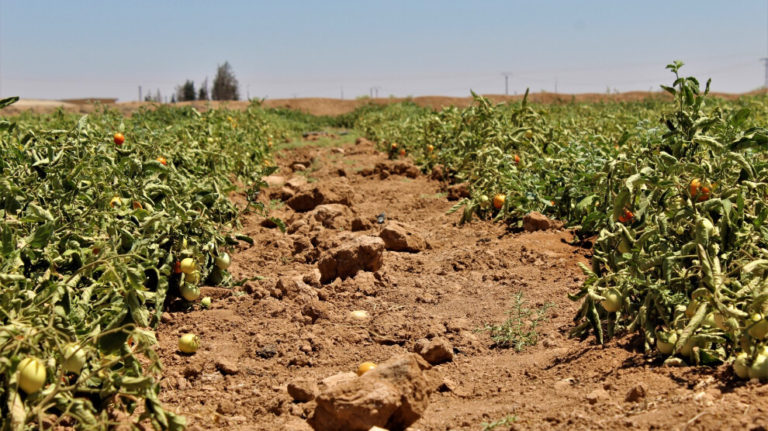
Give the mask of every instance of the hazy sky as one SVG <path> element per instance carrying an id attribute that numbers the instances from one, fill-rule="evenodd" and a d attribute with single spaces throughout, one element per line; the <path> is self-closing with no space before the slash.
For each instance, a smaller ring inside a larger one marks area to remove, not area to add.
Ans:
<path id="1" fill-rule="evenodd" d="M 187 78 L 198 84 L 207 76 L 211 83 L 217 65 L 229 60 L 240 83 L 242 97 L 340 97 L 342 86 L 345 99 L 369 94 L 371 87 L 380 87 L 379 95 L 468 95 L 470 88 L 481 93 L 504 93 L 503 72 L 510 72 L 510 93 L 546 90 L 573 93 L 658 89 L 658 84 L 669 84 L 671 75 L 663 67 L 675 58 L 686 62 L 683 72 L 702 78 L 712 77 L 714 91 L 735 92 L 748 91 L 764 85 L 764 68 L 759 59 L 767 55 L 768 3 L 764 0 L 670 0 L 450 1 L 386 0 L 250 1 L 70 0 L 66 1 L 0 0 L 0 97 L 15 95 L 32 98 L 117 97 L 122 101 L 138 99 L 138 86 L 168 95 Z"/>

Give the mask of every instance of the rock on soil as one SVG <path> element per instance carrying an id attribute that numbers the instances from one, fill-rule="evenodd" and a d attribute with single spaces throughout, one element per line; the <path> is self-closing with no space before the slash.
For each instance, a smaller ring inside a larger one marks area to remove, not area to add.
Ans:
<path id="1" fill-rule="evenodd" d="M 342 279 L 353 276 L 360 270 L 375 272 L 383 265 L 383 253 L 385 246 L 384 242 L 381 238 L 367 235 L 363 235 L 352 239 L 345 243 L 332 249 L 328 250 L 321 255 L 318 264 L 318 268 L 320 272 L 320 282 L 327 283 L 338 277 Z"/>
<path id="2" fill-rule="evenodd" d="M 469 197 L 470 195 L 469 187 L 467 183 L 459 183 L 461 184 L 456 184 L 448 187 L 447 192 L 447 199 L 450 200 L 460 200 L 458 199 Z"/>
<path id="3" fill-rule="evenodd" d="M 541 230 L 558 229 L 563 227 L 563 222 L 552 220 L 540 213 L 535 211 L 527 214 L 523 217 L 523 230 L 530 232 Z"/>
<path id="4" fill-rule="evenodd" d="M 409 354 L 391 359 L 360 377 L 334 386 L 324 391 L 316 398 L 317 406 L 308 423 L 317 431 L 347 430 L 352 431 L 368 431 L 373 425 L 392 430 L 403 430 L 418 420 L 427 409 L 429 401 L 430 385 L 423 371 L 431 367 L 417 355 Z"/>
<path id="5" fill-rule="evenodd" d="M 295 211 L 300 212 L 310 211 L 319 205 L 324 204 L 341 204 L 346 206 L 350 205 L 353 198 L 353 193 L 349 185 L 342 182 L 328 186 L 320 186 L 312 184 L 307 184 L 300 186 L 293 196 L 286 201 L 287 205 Z M 346 180 L 343 176 L 340 180 Z"/>
<path id="6" fill-rule="evenodd" d="M 313 400 L 318 395 L 319 391 L 317 384 L 312 379 L 299 379 L 288 384 L 287 389 L 290 396 L 297 402 L 307 402 Z"/>
<path id="7" fill-rule="evenodd" d="M 388 250 L 397 251 L 418 252 L 424 249 L 426 246 L 424 239 L 419 235 L 413 232 L 413 228 L 405 224 L 394 221 L 390 221 L 385 224 L 379 236 L 384 240 L 385 248 Z"/>
<path id="8" fill-rule="evenodd" d="M 433 365 L 435 365 L 446 362 L 452 361 L 454 356 L 453 347 L 449 341 L 439 337 L 431 340 L 421 339 L 415 344 L 414 351 L 423 357 L 428 362 Z"/>

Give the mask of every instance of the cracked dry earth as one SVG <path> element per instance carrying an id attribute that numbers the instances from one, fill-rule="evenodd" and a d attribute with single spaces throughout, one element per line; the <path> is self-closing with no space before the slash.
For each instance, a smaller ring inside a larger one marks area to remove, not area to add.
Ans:
<path id="1" fill-rule="evenodd" d="M 318 381 L 341 372 L 353 371 L 364 361 L 380 362 L 413 351 L 420 339 L 444 339 L 452 346 L 453 359 L 433 367 L 440 381 L 431 386 L 428 409 L 408 430 L 492 430 L 491 422 L 510 419 L 493 429 L 766 429 L 768 425 L 768 385 L 735 382 L 727 365 L 716 368 L 664 368 L 660 359 L 644 355 L 633 340 L 625 337 L 597 347 L 592 338 L 581 340 L 567 338 L 577 306 L 565 295 L 577 291 L 583 278 L 576 263 L 588 261 L 589 250 L 568 245 L 573 235 L 566 230 L 509 232 L 504 225 L 481 221 L 459 226 L 459 214 L 445 214 L 454 203 L 447 200 L 440 183 L 400 162 L 390 161 L 369 142 L 353 143 L 339 140 L 330 146 L 310 143 L 278 154 L 279 171 L 269 179 L 272 184 L 263 194 L 303 210 L 322 205 L 309 211 L 296 211 L 284 203 L 272 211 L 290 227 L 285 235 L 254 214 L 244 215 L 242 232 L 255 239 L 253 246 L 243 242 L 233 251 L 231 271 L 235 280 L 254 279 L 234 288 L 205 287 L 202 295 L 214 298 L 211 309 L 193 308 L 165 313 L 158 335 L 158 352 L 164 365 L 161 398 L 167 407 L 186 416 L 191 429 L 264 430 L 311 430 L 306 420 L 313 412 L 316 402 L 296 402 L 287 392 L 288 384 L 295 380 Z M 325 250 L 349 242 L 357 235 L 379 236 L 382 227 L 375 218 L 385 211 L 388 223 L 399 222 L 416 251 L 384 251 L 381 267 L 375 272 L 360 271 L 354 276 L 321 283 L 317 270 Z M 504 321 L 517 292 L 531 309 L 551 305 L 538 329 L 539 343 L 521 350 L 493 348 L 489 334 L 477 329 Z M 193 356 L 183 356 L 175 348 L 179 334 L 198 333 L 202 348 Z M 364 321 L 351 320 L 348 313 L 366 309 L 371 318 Z M 244 196 L 232 195 L 234 202 L 244 203 Z"/>

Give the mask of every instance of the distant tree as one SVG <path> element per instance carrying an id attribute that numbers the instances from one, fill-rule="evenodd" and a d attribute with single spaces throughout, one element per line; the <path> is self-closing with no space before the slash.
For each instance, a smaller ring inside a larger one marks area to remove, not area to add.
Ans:
<path id="1" fill-rule="evenodd" d="M 211 94 L 212 100 L 239 100 L 238 82 L 234 75 L 231 67 L 227 61 L 222 65 L 218 66 L 216 75 L 214 79 Z"/>
<path id="2" fill-rule="evenodd" d="M 184 84 L 176 89 L 176 94 L 178 101 L 194 101 L 196 98 L 196 93 L 193 81 L 187 79 Z"/>
<path id="3" fill-rule="evenodd" d="M 158 103 L 162 103 L 163 99 L 161 93 L 159 89 L 157 89 L 156 92 L 155 96 L 153 100 L 153 101 Z"/>
<path id="4" fill-rule="evenodd" d="M 172 94 L 171 99 L 171 103 L 174 104 L 177 102 L 176 97 L 176 95 L 174 94 Z"/>
<path id="5" fill-rule="evenodd" d="M 208 85 L 207 76 L 201 85 L 199 89 L 198 98 L 198 100 L 207 100 L 209 99 L 208 92 Z"/>

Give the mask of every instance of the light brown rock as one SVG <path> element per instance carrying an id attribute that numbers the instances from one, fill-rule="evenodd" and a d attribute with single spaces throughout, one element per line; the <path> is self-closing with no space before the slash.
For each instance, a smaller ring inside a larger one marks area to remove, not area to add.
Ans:
<path id="1" fill-rule="evenodd" d="M 453 351 L 453 347 L 449 341 L 440 337 L 438 337 L 431 340 L 419 340 L 415 346 L 415 352 L 422 356 L 426 361 L 433 365 L 435 365 L 446 362 L 452 361 L 454 355 Z"/>
<path id="2" fill-rule="evenodd" d="M 368 431 L 371 427 L 376 426 L 391 430 L 403 430 L 419 419 L 428 406 L 430 389 L 423 371 L 429 369 L 429 365 L 417 355 L 411 354 L 394 358 L 381 364 L 375 369 L 358 378 L 342 383 L 322 392 L 316 399 L 317 407 L 307 422 L 317 431 L 345 430 L 354 431 Z"/>
<path id="3" fill-rule="evenodd" d="M 362 270 L 369 271 L 376 271 L 382 266 L 383 262 L 384 241 L 381 238 L 367 235 L 362 235 L 351 239 L 340 245 L 324 252 L 319 258 L 318 267 L 320 271 L 322 283 L 328 283 L 339 277 L 343 279 L 353 276 L 358 272 Z"/>
<path id="4" fill-rule="evenodd" d="M 450 200 L 460 200 L 458 199 L 469 197 L 470 195 L 469 187 L 467 183 L 459 183 L 461 184 L 456 184 L 448 187 L 447 192 L 447 199 Z M 433 174 L 434 176 L 434 169 Z"/>
<path id="5" fill-rule="evenodd" d="M 558 229 L 563 226 L 562 222 L 551 220 L 541 213 L 533 211 L 527 214 L 523 217 L 523 229 L 529 232 L 540 230 Z"/>
<path id="6" fill-rule="evenodd" d="M 424 249 L 426 246 L 424 239 L 418 234 L 413 232 L 413 228 L 403 223 L 395 221 L 389 221 L 384 226 L 379 236 L 384 240 L 385 248 L 388 250 L 397 251 L 418 252 Z"/>
<path id="7" fill-rule="evenodd" d="M 287 390 L 290 396 L 297 402 L 307 402 L 313 400 L 319 393 L 318 385 L 313 380 L 307 379 L 299 379 L 288 383 Z"/>

